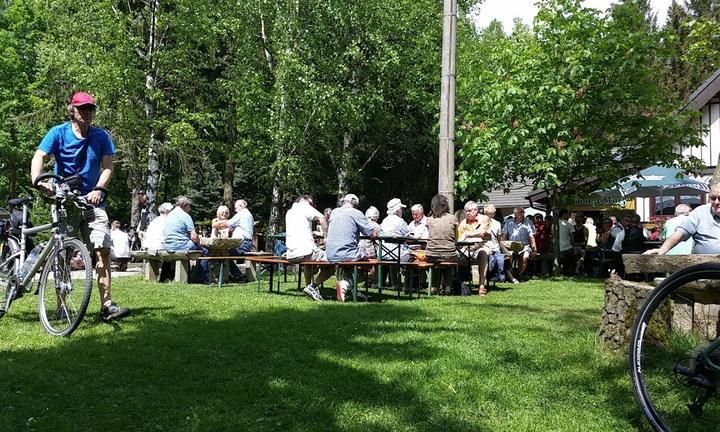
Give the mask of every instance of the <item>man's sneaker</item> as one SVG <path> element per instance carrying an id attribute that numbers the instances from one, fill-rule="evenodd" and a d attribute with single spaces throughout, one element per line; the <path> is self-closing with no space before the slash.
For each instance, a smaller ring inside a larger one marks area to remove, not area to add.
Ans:
<path id="1" fill-rule="evenodd" d="M 518 284 L 521 282 L 518 279 L 514 278 L 513 278 L 511 282 L 514 284 Z"/>
<path id="2" fill-rule="evenodd" d="M 338 302 L 344 302 L 347 294 L 350 290 L 350 287 L 348 282 L 344 280 L 341 280 L 336 282 L 336 294 Z"/>
<path id="3" fill-rule="evenodd" d="M 113 320 L 122 318 L 130 314 L 130 309 L 126 308 L 122 308 L 118 307 L 114 302 L 108 307 L 102 307 L 102 321 L 109 322 Z"/>
<path id="4" fill-rule="evenodd" d="M 311 284 L 309 284 L 304 288 L 303 292 L 311 298 L 316 301 L 320 302 L 324 301 L 324 300 L 321 295 L 317 288 Z"/>

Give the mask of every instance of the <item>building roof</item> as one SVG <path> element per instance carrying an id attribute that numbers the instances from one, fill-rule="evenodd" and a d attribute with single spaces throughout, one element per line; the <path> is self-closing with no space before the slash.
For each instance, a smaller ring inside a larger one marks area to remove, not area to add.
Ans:
<path id="1" fill-rule="evenodd" d="M 686 104 L 683 108 L 683 110 L 687 109 L 698 110 L 707 104 L 720 90 L 720 69 L 717 69 L 714 73 L 689 96 Z"/>
<path id="2" fill-rule="evenodd" d="M 493 204 L 497 209 L 520 207 L 527 207 L 530 203 L 527 197 L 533 190 L 532 184 L 528 185 L 524 183 L 517 182 L 512 184 L 507 194 L 503 189 L 498 189 L 484 194 L 489 198 L 486 201 L 477 203 L 480 205 Z"/>

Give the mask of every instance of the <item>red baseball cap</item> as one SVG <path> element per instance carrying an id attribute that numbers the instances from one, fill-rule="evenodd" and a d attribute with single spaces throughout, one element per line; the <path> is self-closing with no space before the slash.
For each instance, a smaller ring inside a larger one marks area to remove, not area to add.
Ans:
<path id="1" fill-rule="evenodd" d="M 83 92 L 76 92 L 73 96 L 70 103 L 74 106 L 93 105 L 91 106 L 97 107 L 96 103 L 93 97 L 89 93 Z"/>

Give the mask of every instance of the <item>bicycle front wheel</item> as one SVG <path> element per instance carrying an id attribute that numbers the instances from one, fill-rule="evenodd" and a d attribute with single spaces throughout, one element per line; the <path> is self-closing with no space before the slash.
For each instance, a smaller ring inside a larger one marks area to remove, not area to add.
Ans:
<path id="1" fill-rule="evenodd" d="M 12 238 L 8 238 L 0 242 L 0 317 L 2 317 L 9 308 L 16 295 L 17 287 L 13 280 L 19 269 L 19 254 L 20 246 L 16 240 Z"/>
<path id="2" fill-rule="evenodd" d="M 85 245 L 76 238 L 65 239 L 61 247 L 56 246 L 47 259 L 40 277 L 38 298 L 40 319 L 44 328 L 49 334 L 57 336 L 68 336 L 77 328 L 84 316 L 91 296 L 93 281 L 92 259 Z"/>
<path id="3" fill-rule="evenodd" d="M 678 271 L 662 282 L 649 296 L 639 311 L 633 326 L 629 359 L 633 389 L 643 411 L 656 431 L 703 431 L 716 430 L 720 422 L 720 397 L 716 393 L 720 380 L 720 350 L 714 350 L 705 355 L 700 352 L 718 337 L 720 301 L 720 264 L 708 263 L 694 266 Z"/>

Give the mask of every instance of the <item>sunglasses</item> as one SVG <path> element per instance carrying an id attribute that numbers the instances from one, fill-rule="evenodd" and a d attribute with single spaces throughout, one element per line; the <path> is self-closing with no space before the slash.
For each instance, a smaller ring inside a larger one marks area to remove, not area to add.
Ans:
<path id="1" fill-rule="evenodd" d="M 717 200 L 720 200 L 720 196 L 716 195 L 710 195 L 709 198 L 709 202 L 713 202 Z"/>

